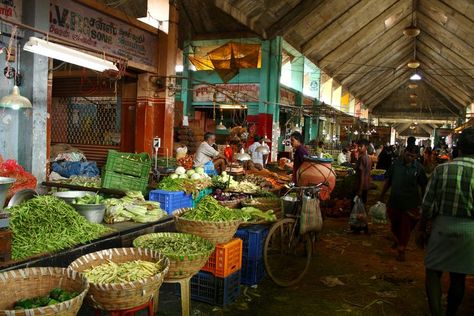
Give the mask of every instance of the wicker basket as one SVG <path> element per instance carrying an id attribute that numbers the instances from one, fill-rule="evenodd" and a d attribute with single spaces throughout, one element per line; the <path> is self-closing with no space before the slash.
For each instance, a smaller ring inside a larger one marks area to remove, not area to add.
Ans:
<path id="1" fill-rule="evenodd" d="M 235 234 L 237 230 L 239 225 L 243 221 L 237 220 L 223 222 L 203 221 L 198 221 L 186 219 L 181 217 L 186 211 L 190 210 L 190 208 L 182 208 L 184 209 L 179 209 L 173 212 L 176 228 L 180 232 L 188 233 L 196 235 L 204 238 L 210 241 L 214 244 L 222 243 L 226 243 L 232 239 Z"/>
<path id="2" fill-rule="evenodd" d="M 158 251 L 168 257 L 170 264 L 168 273 L 164 279 L 179 279 L 192 276 L 195 274 L 205 265 L 215 248 L 211 242 L 201 237 L 189 234 L 179 233 L 153 233 L 140 236 L 132 242 L 135 247 L 148 249 Z M 202 243 L 203 249 L 201 252 L 184 256 L 178 256 L 172 253 L 168 254 L 161 251 L 159 249 L 153 248 L 152 241 L 154 239 L 170 237 L 172 236 L 178 238 L 183 238 L 187 240 L 193 239 Z"/>
<path id="3" fill-rule="evenodd" d="M 77 315 L 86 294 L 89 289 L 89 285 L 86 279 L 82 274 L 62 268 L 47 267 L 43 268 L 28 268 L 24 269 L 7 271 L 0 274 L 0 316 L 15 315 L 15 316 L 38 315 L 51 315 L 70 316 Z M 79 295 L 70 300 L 53 305 L 37 308 L 25 310 L 13 310 L 13 306 L 16 301 L 25 298 L 32 298 L 40 296 L 46 296 L 55 288 L 60 288 L 70 292 L 79 292 Z"/>
<path id="4" fill-rule="evenodd" d="M 241 199 L 230 200 L 224 201 L 218 201 L 219 204 L 226 207 L 233 209 L 239 208 L 241 203 L 244 199 L 243 198 Z"/>
<path id="5" fill-rule="evenodd" d="M 79 258 L 70 264 L 68 268 L 78 272 L 82 272 L 87 269 L 106 263 L 110 260 L 111 262 L 119 263 L 137 260 L 156 262 L 164 260 L 165 269 L 160 273 L 146 279 L 132 282 L 109 284 L 98 284 L 90 283 L 90 288 L 87 297 L 87 299 L 91 306 L 97 309 L 109 311 L 130 309 L 145 304 L 151 300 L 160 287 L 169 268 L 169 259 L 155 251 L 145 249 L 127 248 L 115 248 L 87 254 Z"/>

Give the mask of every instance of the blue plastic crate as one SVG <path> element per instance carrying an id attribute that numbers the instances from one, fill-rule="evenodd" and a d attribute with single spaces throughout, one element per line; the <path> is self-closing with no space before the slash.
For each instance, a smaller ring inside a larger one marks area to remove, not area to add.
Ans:
<path id="1" fill-rule="evenodd" d="M 247 285 L 251 286 L 252 285 L 258 284 L 265 275 L 265 267 L 263 258 L 257 259 L 249 259 L 244 256 L 242 260 L 241 277 L 241 284 Z"/>
<path id="2" fill-rule="evenodd" d="M 152 190 L 149 194 L 149 200 L 159 202 L 162 209 L 166 211 L 170 215 L 177 209 L 182 208 L 193 207 L 193 200 L 191 195 L 186 195 L 184 191 L 180 191 L 172 192 L 174 191 L 156 190 Z"/>
<path id="3" fill-rule="evenodd" d="M 250 259 L 259 259 L 263 257 L 263 251 L 265 240 L 269 230 L 268 227 L 260 225 L 254 225 L 238 229 L 235 236 L 243 240 L 243 257 L 246 257 Z"/>
<path id="4" fill-rule="evenodd" d="M 241 275 L 239 270 L 225 278 L 219 278 L 208 272 L 200 272 L 192 277 L 190 284 L 191 295 L 191 299 L 215 305 L 224 306 L 232 303 L 237 299 L 240 294 L 240 283 Z M 178 285 L 176 291 L 178 295 L 181 293 Z"/>
<path id="5" fill-rule="evenodd" d="M 381 174 L 383 175 L 372 175 L 372 179 L 375 181 L 384 181 L 385 179 L 385 175 Z"/>

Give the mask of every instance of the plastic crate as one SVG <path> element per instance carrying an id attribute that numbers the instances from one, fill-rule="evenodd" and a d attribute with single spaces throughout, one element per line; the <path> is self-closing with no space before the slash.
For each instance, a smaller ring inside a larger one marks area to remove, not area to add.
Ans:
<path id="1" fill-rule="evenodd" d="M 201 191 L 200 191 L 197 197 L 197 198 L 192 200 L 192 207 L 196 207 L 197 203 L 199 203 L 199 202 L 203 197 L 212 193 L 212 189 L 211 188 L 207 188 Z"/>
<path id="2" fill-rule="evenodd" d="M 136 191 L 140 191 L 145 194 L 147 189 L 148 183 L 148 175 L 145 177 L 135 177 L 106 170 L 102 177 L 101 186 L 104 188 L 124 190 L 125 191 L 129 190 Z"/>
<path id="3" fill-rule="evenodd" d="M 113 150 L 109 150 L 105 167 L 105 170 L 110 171 L 117 173 L 125 174 L 137 177 L 148 177 L 151 169 L 151 160 L 148 153 L 133 154 L 133 153 L 120 152 Z M 140 160 L 133 160 L 138 159 Z"/>
<path id="4" fill-rule="evenodd" d="M 241 272 L 239 270 L 225 278 L 219 278 L 208 272 L 200 272 L 191 278 L 190 285 L 191 299 L 194 300 L 208 303 L 214 305 L 224 306 L 234 302 L 240 294 L 240 286 Z"/>
<path id="5" fill-rule="evenodd" d="M 162 209 L 166 211 L 170 216 L 174 210 L 181 208 L 193 207 L 193 201 L 191 195 L 186 195 L 184 191 L 174 191 L 176 192 L 171 191 L 159 190 L 152 190 L 149 194 L 149 200 L 159 202 Z"/>
<path id="6" fill-rule="evenodd" d="M 265 240 L 269 230 L 268 227 L 260 225 L 254 225 L 238 229 L 235 236 L 243 240 L 243 257 L 251 259 L 259 259 L 263 257 L 263 251 Z"/>
<path id="7" fill-rule="evenodd" d="M 265 275 L 265 267 L 263 258 L 257 259 L 249 259 L 244 256 L 242 260 L 241 279 L 241 284 L 248 285 L 253 285 L 258 284 Z"/>
<path id="8" fill-rule="evenodd" d="M 242 263 L 242 240 L 238 238 L 234 238 L 234 239 L 227 243 L 223 244 L 217 244 L 215 251 L 211 255 L 205 266 L 200 270 L 210 272 L 217 277 L 221 277 L 224 278 L 237 271 L 241 269 Z"/>

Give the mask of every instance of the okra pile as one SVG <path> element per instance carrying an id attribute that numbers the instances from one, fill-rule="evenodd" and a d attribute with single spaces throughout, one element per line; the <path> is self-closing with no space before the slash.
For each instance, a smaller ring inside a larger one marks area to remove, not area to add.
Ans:
<path id="1" fill-rule="evenodd" d="M 91 223 L 77 213 L 73 207 L 69 205 L 64 201 L 55 197 L 46 195 L 36 197 L 11 208 L 6 210 L 10 215 L 10 228 L 13 232 L 12 251 L 12 259 L 18 260 L 44 253 L 48 253 L 57 251 L 94 240 L 111 231 L 111 229 L 99 224 Z"/>
<path id="2" fill-rule="evenodd" d="M 152 262 L 141 260 L 136 260 L 122 263 L 117 263 L 110 261 L 92 268 L 84 271 L 85 276 L 90 283 L 99 284 L 109 284 L 129 282 L 139 281 L 155 275 L 163 271 L 164 270 L 164 266 L 161 261 L 157 262 Z"/>

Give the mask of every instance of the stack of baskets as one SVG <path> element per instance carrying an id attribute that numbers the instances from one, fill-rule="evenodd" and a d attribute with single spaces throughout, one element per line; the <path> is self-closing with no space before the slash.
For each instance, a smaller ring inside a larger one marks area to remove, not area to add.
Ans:
<path id="1" fill-rule="evenodd" d="M 44 267 L 42 268 L 29 268 L 4 272 L 0 274 L 0 315 L 45 315 L 76 316 L 89 289 L 89 284 L 84 276 L 73 271 L 62 268 Z M 57 304 L 25 310 L 14 310 L 13 306 L 19 299 L 32 298 L 42 296 L 47 296 L 49 292 L 56 288 L 60 288 L 70 292 L 78 292 L 78 295 L 71 299 Z"/>
<path id="2" fill-rule="evenodd" d="M 204 139 L 204 131 L 201 129 L 195 127 L 183 126 L 177 129 L 177 132 L 179 144 L 186 146 L 188 150 L 188 154 L 194 154 L 196 151 L 199 145 Z"/>
<path id="3" fill-rule="evenodd" d="M 104 172 L 102 176 L 102 187 L 105 188 L 127 190 L 141 191 L 143 194 L 146 191 L 148 184 L 151 167 L 151 159 L 147 153 L 136 154 L 120 152 L 113 150 L 109 150 Z"/>

